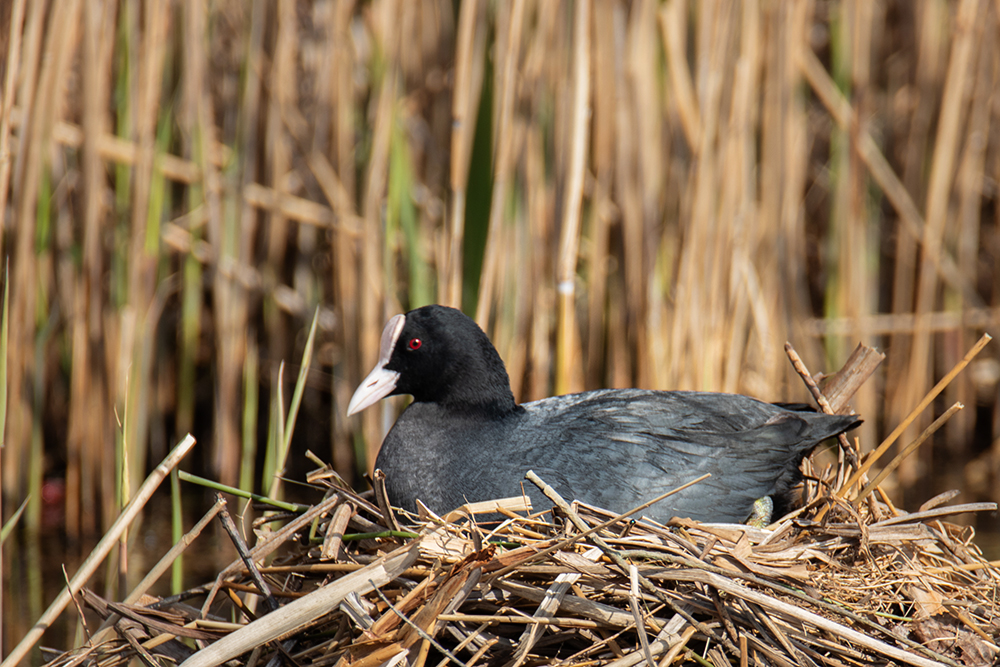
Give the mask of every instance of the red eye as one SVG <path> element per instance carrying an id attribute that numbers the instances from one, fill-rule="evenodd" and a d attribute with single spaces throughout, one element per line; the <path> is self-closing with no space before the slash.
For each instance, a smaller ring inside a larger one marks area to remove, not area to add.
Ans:
<path id="1" fill-rule="evenodd" d="M 408 341 L 407 345 L 410 350 L 415 351 L 421 348 L 422 343 L 421 339 L 417 338 L 413 338 Z"/>

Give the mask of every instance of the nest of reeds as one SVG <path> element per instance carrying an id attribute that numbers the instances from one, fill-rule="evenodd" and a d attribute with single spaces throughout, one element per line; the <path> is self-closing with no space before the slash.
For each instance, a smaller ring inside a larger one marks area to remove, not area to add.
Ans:
<path id="1" fill-rule="evenodd" d="M 332 471 L 320 469 L 309 480 L 329 487 L 324 501 L 301 512 L 267 516 L 255 531 L 257 544 L 247 552 L 234 528 L 232 535 L 245 556 L 219 573 L 216 581 L 172 598 L 133 604 L 110 603 L 85 590 L 79 599 L 109 620 L 86 646 L 58 657 L 51 665 L 87 663 L 109 667 L 138 658 L 149 664 L 164 664 L 163 656 L 192 667 L 238 659 L 242 664 L 350 665 L 354 667 L 448 665 L 665 665 L 682 662 L 722 665 L 993 664 L 998 655 L 1000 574 L 973 542 L 973 530 L 944 520 L 957 513 L 995 509 L 992 504 L 946 506 L 952 496 L 941 496 L 908 515 L 894 507 L 878 485 L 883 473 L 868 479 L 872 455 L 862 460 L 854 444 L 842 438 L 839 464 L 808 471 L 801 507 L 765 529 L 677 520 L 663 526 L 635 514 L 616 516 L 552 496 L 555 507 L 526 509 L 519 498 L 467 507 L 447 515 L 397 516 L 380 496 L 373 502 L 337 485 Z M 868 374 L 855 368 L 834 378 L 834 407 L 848 395 Z M 479 511 L 503 514 L 507 519 L 488 527 L 475 519 Z"/>

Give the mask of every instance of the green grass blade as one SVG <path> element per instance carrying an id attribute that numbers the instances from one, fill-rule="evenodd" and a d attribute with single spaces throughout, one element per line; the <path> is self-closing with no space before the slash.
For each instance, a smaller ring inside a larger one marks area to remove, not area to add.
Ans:
<path id="1" fill-rule="evenodd" d="M 282 443 L 281 462 L 283 468 L 286 453 L 289 447 L 294 430 L 295 422 L 305 388 L 307 378 L 313 355 L 315 338 L 318 323 L 319 309 L 317 306 L 314 314 L 309 333 L 303 352 L 299 372 L 285 424 L 284 442 Z"/>
<path id="2" fill-rule="evenodd" d="M 178 468 L 173 468 L 170 474 L 171 506 L 171 521 L 172 543 L 177 544 L 184 536 L 183 518 L 183 510 L 179 474 Z M 184 555 L 182 551 L 174 560 L 171 565 L 171 592 L 178 595 L 183 589 Z"/>
<path id="3" fill-rule="evenodd" d="M 271 505 L 279 509 L 291 512 L 303 512 L 309 509 L 309 506 L 305 505 L 284 502 L 270 497 L 245 491 L 231 486 L 226 485 L 182 471 L 178 471 L 179 480 L 194 483 L 215 490 L 234 495 L 235 496 Z"/>
<path id="4" fill-rule="evenodd" d="M 26 498 L 15 512 L 3 526 L 0 530 L 0 545 L 1 547 L 16 525 L 28 504 L 30 498 Z"/>
<path id="5" fill-rule="evenodd" d="M 313 354 L 315 338 L 318 321 L 319 309 L 317 308 L 314 314 L 306 344 L 304 348 L 299 371 L 291 402 L 286 416 L 282 414 L 283 403 L 280 399 L 280 392 L 278 401 L 279 415 L 279 425 L 283 427 L 277 442 L 278 448 L 274 462 L 274 470 L 269 491 L 270 495 L 277 497 L 291 440 L 294 432 L 295 422 L 305 388 L 306 381 Z"/>
<path id="6" fill-rule="evenodd" d="M 255 340 L 248 336 L 247 350 L 244 365 L 244 401 L 241 466 L 238 486 L 248 492 L 253 490 L 254 464 L 256 460 L 257 444 L 257 423 L 259 404 L 259 355 Z"/>

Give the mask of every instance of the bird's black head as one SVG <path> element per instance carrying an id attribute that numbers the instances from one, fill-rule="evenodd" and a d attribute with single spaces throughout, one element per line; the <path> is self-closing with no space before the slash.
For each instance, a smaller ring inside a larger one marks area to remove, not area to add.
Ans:
<path id="1" fill-rule="evenodd" d="M 359 387 L 351 401 L 348 412 L 352 414 L 388 395 L 411 394 L 416 402 L 430 402 L 461 412 L 500 416 L 516 409 L 504 364 L 489 339 L 473 320 L 458 310 L 438 305 L 429 305 L 392 318 L 383 332 L 379 364 Z"/>

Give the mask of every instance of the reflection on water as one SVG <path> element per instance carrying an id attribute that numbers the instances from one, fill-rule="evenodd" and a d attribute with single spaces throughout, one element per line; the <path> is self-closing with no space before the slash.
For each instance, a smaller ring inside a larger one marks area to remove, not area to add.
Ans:
<path id="1" fill-rule="evenodd" d="M 83 544 L 69 544 L 61 526 L 49 526 L 39 537 L 31 539 L 21 531 L 15 531 L 4 545 L 2 619 L 3 655 L 8 655 L 62 590 L 100 540 L 99 535 Z M 128 584 L 108 591 L 108 582 L 116 581 L 119 551 L 117 546 L 85 585 L 100 595 L 120 601 L 172 546 L 169 495 L 161 489 L 148 506 L 145 516 L 134 524 L 129 534 Z M 215 521 L 185 552 L 183 590 L 214 579 L 218 572 L 236 556 L 222 528 Z M 61 651 L 84 644 L 77 608 L 72 603 L 42 637 L 38 645 Z M 212 504 L 209 495 L 197 489 L 184 499 L 185 515 L 184 530 L 188 530 Z M 171 595 L 169 569 L 149 592 L 154 595 Z M 25 664 L 39 665 L 43 662 L 37 647 Z M 89 630 L 94 631 L 101 621 L 96 616 L 88 615 L 86 619 Z M 235 504 L 230 501 L 230 509 L 235 513 Z"/>

